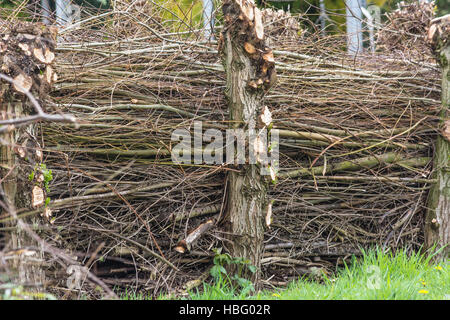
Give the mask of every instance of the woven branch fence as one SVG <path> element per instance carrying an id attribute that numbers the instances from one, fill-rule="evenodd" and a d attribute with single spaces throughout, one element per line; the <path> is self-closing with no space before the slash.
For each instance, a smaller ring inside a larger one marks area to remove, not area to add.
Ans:
<path id="1" fill-rule="evenodd" d="M 42 218 L 42 229 L 48 241 L 77 257 L 83 265 L 96 253 L 91 270 L 107 284 L 113 286 L 129 286 L 156 294 L 162 291 L 180 293 L 206 279 L 214 257 L 213 249 L 221 247 L 225 238 L 219 223 L 224 208 L 227 170 L 237 170 L 233 166 L 200 164 L 178 165 L 171 162 L 172 132 L 177 129 L 193 130 L 195 121 L 201 121 L 204 130 L 212 128 L 225 132 L 229 124 L 227 106 L 224 95 L 225 75 L 215 41 L 202 41 L 198 32 L 176 33 L 166 30 L 151 7 L 112 12 L 89 20 L 78 28 L 70 27 L 60 32 L 55 67 L 58 78 L 45 104 L 47 111 L 70 113 L 78 119 L 78 127 L 55 123 L 41 123 L 39 136 L 44 154 L 44 162 L 54 175 L 48 191 L 50 213 Z M 345 39 L 342 35 L 319 36 L 313 33 L 284 30 L 272 23 L 266 25 L 275 57 L 278 82 L 265 97 L 265 103 L 272 113 L 274 129 L 279 129 L 280 170 L 277 182 L 271 185 L 269 195 L 272 206 L 272 222 L 265 232 L 262 278 L 265 284 L 281 285 L 298 276 L 324 270 L 332 271 L 350 256 L 375 245 L 391 248 L 418 249 L 424 242 L 423 228 L 428 190 L 432 184 L 432 159 L 440 102 L 440 69 L 431 56 L 405 49 L 403 56 L 394 50 L 353 57 L 344 55 Z M 174 248 L 194 230 L 211 219 L 213 224 L 189 250 L 181 253 Z M 66 271 L 54 266 L 53 278 L 62 281 L 67 277 Z M 19 218 L 42 213 L 41 209 L 18 211 Z M 387 41 L 389 31 L 398 36 L 388 23 L 380 39 Z M 419 30 L 418 37 L 424 37 L 426 30 Z"/>

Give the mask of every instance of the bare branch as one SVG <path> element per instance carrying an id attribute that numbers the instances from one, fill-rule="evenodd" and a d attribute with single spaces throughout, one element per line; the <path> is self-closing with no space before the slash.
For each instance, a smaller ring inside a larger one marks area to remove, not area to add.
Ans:
<path id="1" fill-rule="evenodd" d="M 36 99 L 30 92 L 24 88 L 16 81 L 10 77 L 4 74 L 0 73 L 0 78 L 15 85 L 19 89 L 28 97 L 34 108 L 37 114 L 19 118 L 15 119 L 0 120 L 0 133 L 9 132 L 19 127 L 35 122 L 39 121 L 60 122 L 67 122 L 76 123 L 76 119 L 73 115 L 67 114 L 55 115 L 44 112 L 38 101 Z"/>

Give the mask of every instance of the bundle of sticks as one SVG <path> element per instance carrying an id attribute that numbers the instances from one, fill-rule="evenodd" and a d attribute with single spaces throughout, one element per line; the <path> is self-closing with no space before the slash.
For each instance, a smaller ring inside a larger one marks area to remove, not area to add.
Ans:
<path id="1" fill-rule="evenodd" d="M 101 244 L 93 269 L 107 284 L 123 286 L 130 285 L 153 292 L 181 290 L 190 281 L 203 277 L 212 263 L 213 249 L 221 247 L 224 237 L 218 221 L 224 210 L 227 171 L 234 168 L 220 164 L 177 164 L 172 161 L 172 134 L 177 128 L 193 131 L 195 121 L 201 121 L 203 130 L 214 128 L 224 132 L 229 126 L 227 104 L 224 97 L 225 76 L 215 41 L 202 42 L 199 30 L 175 33 L 129 12 L 118 11 L 62 31 L 63 42 L 58 46 L 56 69 L 58 80 L 46 104 L 47 110 L 74 114 L 80 127 L 53 123 L 41 125 L 46 166 L 54 172 L 49 195 L 53 217 L 47 224 L 46 231 L 54 243 L 87 261 Z M 335 35 L 323 37 L 313 35 L 297 41 L 291 38 L 273 48 L 279 82 L 265 96 L 265 103 L 273 114 L 273 129 L 278 129 L 280 157 L 277 182 L 271 185 L 272 221 L 265 234 L 265 251 L 262 263 L 264 279 L 277 284 L 320 268 L 331 269 L 351 254 L 358 254 L 362 248 L 378 245 L 387 247 L 416 249 L 422 244 L 427 192 L 433 182 L 431 161 L 440 99 L 439 68 L 432 62 L 417 62 L 386 52 L 348 58 L 342 50 L 346 38 Z M 133 34 L 115 32 L 118 24 L 135 26 Z"/>

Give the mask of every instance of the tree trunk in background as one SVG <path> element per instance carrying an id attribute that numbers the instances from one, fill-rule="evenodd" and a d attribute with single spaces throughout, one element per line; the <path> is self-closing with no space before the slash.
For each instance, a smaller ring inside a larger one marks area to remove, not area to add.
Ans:
<path id="1" fill-rule="evenodd" d="M 449 109 L 450 103 L 450 15 L 433 20 L 429 33 L 429 39 L 432 43 L 442 68 L 442 108 L 440 114 L 440 123 L 441 133 L 437 138 L 435 146 L 434 164 L 435 176 L 437 182 L 430 191 L 428 202 L 428 209 L 425 226 L 425 236 L 426 246 L 430 247 L 436 244 L 439 248 L 447 246 L 439 257 L 448 257 L 450 252 L 449 244 L 450 242 L 450 117 L 450 113 Z"/>
<path id="2" fill-rule="evenodd" d="M 55 10 L 56 24 L 60 27 L 64 27 L 69 24 L 72 23 L 72 16 L 71 18 L 72 11 L 71 2 L 68 0 L 55 0 Z"/>
<path id="3" fill-rule="evenodd" d="M 24 232 L 16 227 L 16 222 L 11 216 L 11 210 L 29 209 L 43 207 L 45 195 L 41 173 L 38 169 L 42 161 L 42 152 L 36 138 L 36 125 L 20 126 L 16 127 L 10 125 L 7 132 L 0 134 L 1 141 L 0 148 L 0 173 L 2 201 L 10 206 L 9 212 L 1 211 L 2 218 L 11 217 L 9 226 L 17 229 L 9 234 L 5 242 L 7 250 L 17 257 L 12 260 L 10 267 L 16 277 L 13 281 L 26 286 L 37 287 L 44 285 L 45 275 L 41 266 L 43 258 L 43 252 L 38 248 L 36 243 Z M 37 98 L 43 98 L 55 79 L 55 73 L 50 65 L 54 59 L 54 40 L 56 36 L 55 31 L 50 32 L 48 28 L 40 24 L 35 24 L 20 22 L 12 22 L 1 26 L 4 33 L 0 34 L 0 71 L 16 81 L 13 85 L 0 79 L 0 120 L 5 120 L 19 118 L 34 113 L 33 108 L 22 91 L 30 91 Z M 38 216 L 24 219 L 28 224 L 38 225 L 42 218 Z M 34 171 L 34 177 L 29 175 Z"/>
<path id="4" fill-rule="evenodd" d="M 258 130 L 257 119 L 261 113 L 264 93 L 268 90 L 275 80 L 275 74 L 272 50 L 265 46 L 261 14 L 260 10 L 254 6 L 253 1 L 224 0 L 223 5 L 224 19 L 225 23 L 219 46 L 227 76 L 226 87 L 226 95 L 230 112 L 231 128 L 236 129 L 241 129 L 247 134 L 250 130 Z M 240 168 L 239 172 L 228 172 L 227 199 L 225 217 L 226 228 L 230 233 L 231 245 L 226 247 L 232 256 L 247 259 L 259 270 L 263 247 L 264 219 L 267 207 L 267 183 L 264 176 L 260 175 L 260 167 L 256 164 L 250 164 L 246 161 Z M 244 276 L 257 283 L 259 271 L 254 274 L 247 272 Z M 247 140 L 246 149 L 250 146 Z"/>
<path id="5" fill-rule="evenodd" d="M 204 36 L 206 40 L 214 40 L 214 27 L 215 23 L 214 12 L 214 5 L 213 0 L 202 0 L 203 4 L 203 18 Z"/>
<path id="6" fill-rule="evenodd" d="M 360 2 L 357 0 L 345 0 L 346 10 L 346 16 L 347 38 L 347 48 L 348 54 L 353 55 L 363 52 L 362 22 L 362 14 Z"/>

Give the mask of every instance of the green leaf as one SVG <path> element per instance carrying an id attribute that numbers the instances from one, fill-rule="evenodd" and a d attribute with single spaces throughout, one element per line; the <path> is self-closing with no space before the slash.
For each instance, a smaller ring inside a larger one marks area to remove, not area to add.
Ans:
<path id="1" fill-rule="evenodd" d="M 223 274 L 226 274 L 226 269 L 222 266 L 218 265 L 214 265 L 210 270 L 210 272 L 211 276 L 217 279 L 218 278 Z"/>

